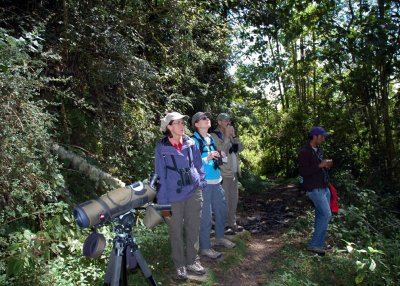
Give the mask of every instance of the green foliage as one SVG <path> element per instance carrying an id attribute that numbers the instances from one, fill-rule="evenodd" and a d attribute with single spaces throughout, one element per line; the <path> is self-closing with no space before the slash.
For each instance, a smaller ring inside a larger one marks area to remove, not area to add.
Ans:
<path id="1" fill-rule="evenodd" d="M 38 55 L 38 59 L 29 55 L 41 49 L 41 39 L 37 30 L 17 39 L 8 34 L 6 30 L 0 29 L 0 61 L 2 68 L 0 75 L 0 91 L 2 95 L 0 99 L 0 141 L 1 149 L 0 156 L 2 163 L 0 169 L 0 223 L 20 217 L 27 217 L 27 214 L 35 212 L 45 201 L 54 201 L 64 183 L 59 171 L 60 166 L 55 156 L 51 154 L 51 131 L 54 125 L 54 117 L 45 111 L 46 101 L 35 101 L 41 87 L 46 83 L 47 78 L 40 75 L 44 65 L 44 56 Z"/>
<path id="2" fill-rule="evenodd" d="M 265 164 L 264 174 L 293 176 L 296 169 L 296 153 L 306 139 L 306 132 L 312 125 L 321 125 L 335 132 L 330 144 L 326 150 L 335 163 L 335 168 L 350 169 L 364 184 L 383 192 L 388 192 L 393 184 L 399 184 L 394 173 L 398 173 L 399 133 L 395 126 L 397 118 L 395 111 L 398 104 L 397 88 L 393 84 L 390 78 L 398 78 L 399 48 L 395 41 L 399 34 L 398 5 L 393 1 L 367 1 L 360 5 L 355 2 L 341 1 L 320 1 L 316 3 L 312 1 L 279 1 L 275 3 L 262 1 L 246 1 L 245 5 L 235 1 L 230 4 L 243 21 L 235 26 L 240 47 L 238 60 L 239 66 L 235 75 L 240 83 L 248 92 L 249 97 L 243 97 L 245 105 L 256 105 L 263 111 L 259 113 L 257 107 L 252 108 L 252 114 L 256 119 L 262 139 L 259 143 L 264 149 L 260 156 Z"/>
<path id="3" fill-rule="evenodd" d="M 190 115 L 199 110 L 218 112 L 227 111 L 233 114 L 246 150 L 242 153 L 243 173 L 242 183 L 248 191 L 264 190 L 272 184 L 264 176 L 296 176 L 297 152 L 306 139 L 306 131 L 313 125 L 321 125 L 334 132 L 334 137 L 325 144 L 325 152 L 336 162 L 333 179 L 339 191 L 341 211 L 333 220 L 331 241 L 344 248 L 343 239 L 360 251 L 344 252 L 328 261 L 324 274 L 317 278 L 317 264 L 305 257 L 304 280 L 296 270 L 301 263 L 287 265 L 293 270 L 281 274 L 286 284 L 316 285 L 324 279 L 334 282 L 344 272 L 342 284 L 369 281 L 394 285 L 399 281 L 399 226 L 397 214 L 398 194 L 399 142 L 398 113 L 400 98 L 393 81 L 399 74 L 398 18 L 399 8 L 396 1 L 367 1 L 360 5 L 353 1 L 242 1 L 69 1 L 31 1 L 28 6 L 20 1 L 4 1 L 0 7 L 0 157 L 0 284 L 11 285 L 95 285 L 100 284 L 107 255 L 98 260 L 81 259 L 79 250 L 86 233 L 76 229 L 67 206 L 56 201 L 80 202 L 104 193 L 107 187 L 87 180 L 78 170 L 71 170 L 69 162 L 63 162 L 63 169 L 50 150 L 52 139 L 57 141 L 95 165 L 128 183 L 146 178 L 153 168 L 153 149 L 159 137 L 159 118 L 167 111 L 177 110 Z M 160 251 L 150 263 L 159 279 L 171 267 L 165 227 L 152 231 L 137 229 L 146 258 L 152 257 L 154 249 Z M 244 44 L 248 58 L 257 59 L 239 66 L 235 81 L 227 72 L 228 65 L 239 58 L 232 58 L 231 46 Z M 236 31 L 242 43 L 231 37 L 232 28 L 241 28 Z M 303 234 L 307 224 L 299 220 L 298 233 Z M 384 254 L 369 252 L 368 247 L 381 250 Z M 377 266 L 375 271 L 369 271 L 372 259 Z M 143 282 L 139 275 L 132 275 L 131 279 Z M 306 212 L 305 217 L 309 221 L 312 216 Z M 110 237 L 110 229 L 103 230 Z"/>
<path id="4" fill-rule="evenodd" d="M 334 285 L 397 285 L 398 281 L 398 275 L 394 270 L 399 266 L 393 267 L 389 265 L 395 261 L 387 259 L 383 251 L 377 249 L 369 246 L 364 249 L 356 248 L 354 243 L 348 243 L 346 248 L 342 250 L 335 249 L 330 253 L 323 257 L 311 254 L 305 251 L 305 243 L 298 244 L 286 244 L 279 252 L 273 262 L 277 270 L 273 275 L 273 279 L 264 285 L 325 285 L 329 284 Z"/>
<path id="5" fill-rule="evenodd" d="M 27 229 L 11 232 L 3 242 L 8 246 L 2 254 L 2 261 L 0 268 L 6 269 L 6 285 L 25 285 L 33 283 L 36 285 L 76 285 L 77 283 L 81 285 L 93 285 L 93 281 L 102 277 L 102 272 L 97 269 L 101 264 L 96 261 L 89 261 L 81 256 L 81 251 L 85 234 L 80 231 L 74 231 L 76 224 L 71 214 L 69 206 L 64 203 L 47 204 L 38 214 L 33 214 L 43 221 L 42 227 L 37 233 Z M 102 257 L 102 264 L 104 264 L 104 257 Z"/>
<path id="6" fill-rule="evenodd" d="M 375 284 L 379 284 L 383 282 L 379 282 L 382 276 L 385 277 L 385 275 L 382 275 L 382 270 L 378 275 L 373 275 L 377 267 L 377 262 L 381 266 L 385 266 L 383 262 L 382 255 L 384 254 L 382 251 L 369 247 L 366 249 L 354 249 L 354 243 L 347 242 L 346 248 L 349 253 L 354 255 L 350 259 L 356 260 L 357 274 L 355 278 L 355 284 L 361 284 L 365 279 L 370 283 Z M 378 277 L 372 277 L 376 276 Z"/>
<path id="7" fill-rule="evenodd" d="M 244 171 L 240 179 L 240 183 L 241 183 L 244 189 L 244 191 L 251 193 L 262 193 L 269 189 L 274 184 L 269 180 L 268 180 L 264 177 L 260 177 L 248 172 Z"/>

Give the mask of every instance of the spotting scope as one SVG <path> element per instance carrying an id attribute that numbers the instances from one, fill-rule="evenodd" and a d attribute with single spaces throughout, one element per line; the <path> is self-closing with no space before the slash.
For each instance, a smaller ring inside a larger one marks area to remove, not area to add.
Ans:
<path id="1" fill-rule="evenodd" d="M 150 179 L 148 184 L 141 182 L 136 182 L 130 185 L 109 192 L 96 199 L 93 199 L 80 204 L 73 209 L 73 215 L 79 227 L 86 228 L 99 225 L 107 222 L 118 216 L 138 207 L 140 207 L 154 200 L 157 191 L 156 188 L 157 175 L 155 173 Z"/>

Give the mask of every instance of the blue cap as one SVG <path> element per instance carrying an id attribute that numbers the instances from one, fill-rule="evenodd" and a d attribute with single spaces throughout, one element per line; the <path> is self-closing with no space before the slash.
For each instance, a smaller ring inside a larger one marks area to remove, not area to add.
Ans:
<path id="1" fill-rule="evenodd" d="M 328 133 L 324 130 L 325 129 L 319 126 L 315 126 L 311 128 L 309 132 L 310 136 L 318 135 L 322 135 L 326 137 L 330 137 L 332 135 Z"/>

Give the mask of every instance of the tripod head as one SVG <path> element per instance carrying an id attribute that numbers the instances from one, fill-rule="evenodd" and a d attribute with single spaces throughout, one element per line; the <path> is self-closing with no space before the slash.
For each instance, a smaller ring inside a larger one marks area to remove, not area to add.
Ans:
<path id="1" fill-rule="evenodd" d="M 131 271 L 138 267 L 149 281 L 150 285 L 155 286 L 157 285 L 146 262 L 143 257 L 135 240 L 132 234 L 132 230 L 135 224 L 134 209 L 117 217 L 117 223 L 114 228 L 116 235 L 113 241 L 113 248 L 111 252 L 106 274 L 105 277 L 105 281 L 104 285 L 119 286 L 124 286 L 128 285 L 128 278 L 127 280 L 128 271 Z"/>
<path id="2" fill-rule="evenodd" d="M 97 228 L 111 223 L 115 223 L 114 232 L 115 230 L 116 237 L 126 237 L 131 234 L 135 225 L 135 215 L 136 209 L 130 209 L 129 211 L 118 216 L 113 219 L 98 225 L 93 228 L 93 231 L 86 239 L 83 246 L 83 255 L 90 258 L 96 258 L 100 257 L 104 250 L 106 244 L 106 240 L 103 234 L 97 232 Z M 145 215 L 144 219 L 144 223 L 148 228 L 152 228 L 162 222 L 162 218 L 158 211 L 167 210 L 171 210 L 171 205 L 162 205 L 152 204 L 147 206 Z M 138 209 L 144 209 L 143 207 Z"/>

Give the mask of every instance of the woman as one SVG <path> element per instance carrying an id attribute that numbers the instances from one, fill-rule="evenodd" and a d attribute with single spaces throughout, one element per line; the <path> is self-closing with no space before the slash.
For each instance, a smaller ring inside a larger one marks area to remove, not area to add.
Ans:
<path id="1" fill-rule="evenodd" d="M 210 113 L 198 112 L 192 117 L 192 127 L 195 132 L 192 138 L 196 141 L 196 145 L 199 147 L 206 175 L 205 177 L 207 184 L 203 191 L 203 204 L 200 228 L 200 254 L 212 259 L 216 259 L 220 257 L 221 253 L 216 251 L 212 248 L 210 239 L 212 214 L 214 214 L 215 220 L 215 245 L 231 248 L 235 247 L 234 243 L 224 237 L 224 232 L 227 213 L 227 209 L 224 191 L 221 185 L 222 178 L 219 167 L 224 161 L 222 157 L 226 154 L 223 152 L 221 153 L 216 149 L 214 141 L 210 134 L 208 134 L 208 130 L 211 126 Z"/>
<path id="2" fill-rule="evenodd" d="M 155 151 L 155 169 L 160 178 L 160 187 L 156 197 L 159 204 L 170 204 L 172 215 L 166 218 L 169 229 L 169 234 L 172 253 L 172 257 L 176 270 L 177 278 L 183 280 L 187 280 L 187 270 L 201 276 L 206 272 L 198 260 L 199 231 L 202 203 L 202 193 L 201 189 L 206 186 L 205 175 L 199 151 L 192 139 L 184 134 L 186 122 L 188 116 L 175 112 L 170 112 L 161 121 L 161 125 L 160 129 L 165 135 L 157 145 Z"/>

